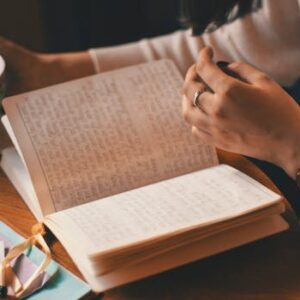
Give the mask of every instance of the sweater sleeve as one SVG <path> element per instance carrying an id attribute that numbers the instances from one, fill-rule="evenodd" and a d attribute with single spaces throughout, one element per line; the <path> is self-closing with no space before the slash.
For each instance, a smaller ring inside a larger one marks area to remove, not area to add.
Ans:
<path id="1" fill-rule="evenodd" d="M 90 50 L 96 69 L 100 72 L 163 58 L 168 58 L 173 60 L 184 75 L 189 66 L 195 62 L 199 51 L 203 46 L 208 45 L 214 49 L 215 55 L 215 60 L 238 61 L 243 61 L 252 65 L 267 73 L 281 84 L 290 85 L 300 77 L 300 0 L 264 0 L 262 9 L 230 24 L 224 26 L 212 33 L 203 35 L 198 37 L 192 37 L 189 31 L 180 31 L 164 36 L 148 39 L 144 39 L 140 41 L 119 46 L 99 48 Z"/>

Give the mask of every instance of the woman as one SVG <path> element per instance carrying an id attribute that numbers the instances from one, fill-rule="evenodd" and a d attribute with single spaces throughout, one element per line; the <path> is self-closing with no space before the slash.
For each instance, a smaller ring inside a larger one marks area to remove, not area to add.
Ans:
<path id="1" fill-rule="evenodd" d="M 263 0 L 259 9 L 258 1 L 246 0 L 225 0 L 207 1 L 183 0 L 186 23 L 191 26 L 195 34 L 200 34 L 206 29 L 218 29 L 192 38 L 189 32 L 180 31 L 166 36 L 115 47 L 96 49 L 85 52 L 62 54 L 39 54 L 31 52 L 3 39 L 0 40 L 0 49 L 8 64 L 11 77 L 11 93 L 29 90 L 99 72 L 161 58 L 170 58 L 177 64 L 183 75 L 196 60 L 200 49 L 209 46 L 213 48 L 216 60 L 235 61 L 243 61 L 259 68 L 270 76 L 266 77 L 252 67 L 241 64 L 229 65 L 246 82 L 242 82 L 227 76 L 212 63 L 212 53 L 207 48 L 201 52 L 197 65 L 190 68 L 185 83 L 184 117 L 193 127 L 193 132 L 201 138 L 213 143 L 218 147 L 274 162 L 283 167 L 290 176 L 295 179 L 300 164 L 297 150 L 299 139 L 299 109 L 288 96 L 271 78 L 284 85 L 290 85 L 300 77 L 300 0 Z M 211 92 L 205 92 L 199 98 L 199 107 L 192 107 L 192 99 L 197 91 L 203 92 L 203 82 L 211 88 Z M 222 25 L 234 19 L 230 24 Z"/>

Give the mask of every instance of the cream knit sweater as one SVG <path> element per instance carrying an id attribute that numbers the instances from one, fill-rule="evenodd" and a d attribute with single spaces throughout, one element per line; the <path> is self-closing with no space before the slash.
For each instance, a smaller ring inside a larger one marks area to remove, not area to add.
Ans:
<path id="1" fill-rule="evenodd" d="M 150 39 L 145 39 L 138 42 L 118 46 L 95 49 L 90 50 L 95 66 L 95 69 L 99 72 L 105 71 L 160 58 L 170 58 L 175 62 L 184 76 L 188 67 L 196 61 L 199 50 L 204 46 L 208 45 L 212 46 L 215 52 L 215 60 L 238 61 L 244 61 L 262 70 L 283 85 L 289 85 L 300 78 L 300 0 L 263 0 L 263 8 L 259 11 L 225 26 L 210 34 L 204 34 L 198 37 L 191 37 L 189 31 L 179 31 L 168 35 Z"/>

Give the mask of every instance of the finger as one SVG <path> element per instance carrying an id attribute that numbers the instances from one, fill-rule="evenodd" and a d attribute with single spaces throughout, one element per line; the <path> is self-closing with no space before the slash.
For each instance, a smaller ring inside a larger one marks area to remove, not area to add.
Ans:
<path id="1" fill-rule="evenodd" d="M 196 108 L 197 110 L 197 108 L 201 110 L 206 114 L 209 115 L 213 114 L 215 110 L 216 100 L 215 94 L 210 93 L 212 92 L 206 91 L 205 91 L 200 94 L 200 95 L 197 102 L 198 104 Z M 193 105 L 193 98 L 196 91 L 200 91 L 203 90 L 201 86 L 191 82 L 189 86 L 188 85 L 187 96 L 191 106 L 195 108 Z"/>
<path id="2" fill-rule="evenodd" d="M 230 76 L 225 73 L 212 61 L 213 53 L 211 48 L 205 47 L 200 52 L 196 66 L 197 73 L 208 86 L 215 92 L 221 92 L 226 89 L 228 85 L 238 81 L 238 80 Z"/>
<path id="3" fill-rule="evenodd" d="M 198 91 L 196 90 L 204 91 L 205 87 L 201 79 L 198 75 L 196 71 L 196 65 L 192 65 L 188 70 L 186 74 L 182 92 L 182 94 L 184 94 L 189 98 L 193 96 L 193 94 L 191 94 L 191 90 L 190 86 L 191 84 L 196 85 L 194 92 Z"/>
<path id="4" fill-rule="evenodd" d="M 237 74 L 246 82 L 252 84 L 258 83 L 269 78 L 266 74 L 252 66 L 248 64 L 241 62 L 234 62 L 227 66 L 227 68 L 228 68 Z"/>
<path id="5" fill-rule="evenodd" d="M 183 115 L 185 122 L 192 126 L 197 126 L 197 127 L 205 130 L 208 132 L 210 131 L 211 123 L 209 116 L 202 111 L 192 105 L 189 99 L 185 96 L 183 96 L 182 103 L 182 109 Z"/>
<path id="6" fill-rule="evenodd" d="M 192 105 L 193 103 L 193 99 L 195 95 L 196 92 L 200 92 L 200 94 L 204 93 L 205 91 L 205 86 L 203 83 L 194 81 L 189 81 L 184 84 L 184 94 L 190 101 Z"/>
<path id="7" fill-rule="evenodd" d="M 213 114 L 215 110 L 214 106 L 216 105 L 216 100 L 215 95 L 210 92 L 207 91 L 203 93 L 198 97 L 198 108 L 204 112 L 208 115 L 212 115 Z"/>
<path id="8" fill-rule="evenodd" d="M 209 112 L 211 107 L 213 98 L 213 94 L 211 92 L 207 91 L 206 90 L 206 86 L 201 80 L 197 74 L 196 71 L 196 66 L 194 65 L 190 67 L 187 73 L 183 89 L 183 93 L 190 101 L 190 106 L 193 106 L 193 99 L 195 95 L 196 92 L 200 92 L 201 94 L 198 98 L 198 103 L 199 103 L 198 107 L 206 113 L 207 111 Z"/>
<path id="9" fill-rule="evenodd" d="M 213 136 L 204 130 L 199 129 L 193 126 L 192 129 L 192 134 L 201 140 L 204 144 L 213 145 L 214 145 L 215 142 Z"/>
<path id="10" fill-rule="evenodd" d="M 199 81 L 200 79 L 200 78 L 197 73 L 196 69 L 196 65 L 195 64 L 191 66 L 188 70 L 186 74 L 185 79 L 186 82 L 191 81 Z"/>

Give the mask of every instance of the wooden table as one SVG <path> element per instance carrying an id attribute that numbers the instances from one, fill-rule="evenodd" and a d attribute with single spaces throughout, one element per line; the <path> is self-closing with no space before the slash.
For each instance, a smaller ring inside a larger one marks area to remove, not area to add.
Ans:
<path id="1" fill-rule="evenodd" d="M 274 300 L 295 299 L 300 299 L 300 233 L 291 230 L 286 232 L 192 264 L 143 280 L 107 292 L 104 296 L 105 300 L 130 299 L 148 299 L 155 300 L 162 299 L 179 300 L 233 299 L 270 299 Z M 0 170 L 0 219 L 24 236 L 29 236 L 31 227 L 36 221 L 4 174 Z M 269 179 L 252 164 L 240 156 L 221 153 L 220 160 L 234 166 L 250 175 L 269 187 L 276 191 L 276 188 Z M 56 260 L 75 274 L 81 277 L 79 272 L 59 242 L 54 240 L 51 247 L 55 261 Z M 9 140 L 1 124 L 0 129 L 0 150 L 10 144 Z"/>

